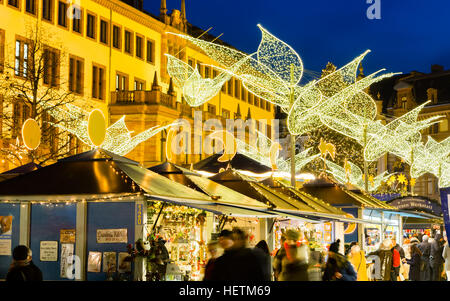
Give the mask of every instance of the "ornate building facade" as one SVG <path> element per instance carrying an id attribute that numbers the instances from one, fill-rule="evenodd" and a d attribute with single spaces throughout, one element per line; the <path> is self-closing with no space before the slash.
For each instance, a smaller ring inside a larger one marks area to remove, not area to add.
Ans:
<path id="1" fill-rule="evenodd" d="M 204 105 L 194 108 L 186 104 L 178 88 L 174 86 L 166 70 L 167 64 L 166 52 L 197 68 L 203 77 L 212 78 L 220 72 L 211 66 L 218 65 L 198 49 L 181 38 L 167 32 L 182 33 L 220 43 L 224 42 L 188 22 L 185 1 L 181 0 L 181 8 L 169 12 L 165 0 L 161 1 L 159 17 L 142 9 L 142 0 L 84 0 L 68 2 L 64 0 L 0 0 L 0 60 L 2 67 L 8 62 L 25 75 L 31 40 L 28 35 L 29 29 L 38 26 L 45 35 L 48 48 L 52 49 L 51 54 L 58 58 L 58 63 L 49 63 L 48 69 L 61 78 L 59 89 L 66 89 L 76 97 L 76 104 L 82 106 L 86 103 L 103 111 L 109 125 L 126 115 L 125 121 L 128 128 L 136 134 L 153 126 L 167 124 L 184 117 L 193 126 L 195 111 L 201 111 L 202 122 L 213 117 L 223 122 L 227 119 L 247 119 L 262 120 L 258 128 L 271 134 L 271 123 L 274 116 L 274 106 L 246 91 L 239 80 L 233 78 L 224 85 L 220 93 Z M 126 156 L 148 167 L 165 160 L 165 131 L 139 145 Z M 19 135 L 21 125 L 30 115 L 26 104 L 11 107 L 16 129 L 2 132 L 3 146 L 13 143 Z M 207 155 L 203 151 L 199 154 L 182 154 L 177 157 L 177 163 L 194 163 Z M 4 159 L 1 164 L 1 170 L 7 170 L 16 166 Z M 20 79 L 18 73 L 9 76 Z M 210 132 L 204 131 L 200 134 L 204 137 Z M 87 149 L 80 145 L 78 151 Z M 3 67 L 0 72 L 7 72 Z"/>
<path id="2" fill-rule="evenodd" d="M 429 135 L 439 142 L 446 138 L 450 135 L 449 127 L 450 115 L 450 70 L 445 70 L 441 65 L 433 65 L 429 73 L 425 73 L 414 71 L 408 74 L 398 75 L 384 80 L 371 86 L 370 91 L 373 98 L 376 99 L 380 109 L 382 108 L 382 116 L 387 122 L 406 113 L 411 110 L 429 100 L 431 101 L 421 112 L 419 116 L 419 120 L 439 115 L 445 116 L 440 122 L 425 130 L 422 134 L 425 143 Z M 437 178 L 430 174 L 427 174 L 417 179 L 414 188 L 414 193 L 423 196 L 439 200 L 439 191 L 437 182 Z M 379 162 L 379 172 L 387 169 L 391 172 L 400 171 L 408 172 L 408 167 L 400 162 L 399 158 L 389 155 L 384 158 L 383 162 Z"/>

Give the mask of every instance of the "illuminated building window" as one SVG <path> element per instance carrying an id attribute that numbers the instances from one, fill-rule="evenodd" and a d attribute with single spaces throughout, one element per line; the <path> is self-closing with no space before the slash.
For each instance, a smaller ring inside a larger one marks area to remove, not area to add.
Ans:
<path id="1" fill-rule="evenodd" d="M 255 96 L 254 99 L 254 105 L 258 107 L 259 105 L 259 98 Z"/>
<path id="2" fill-rule="evenodd" d="M 120 72 L 116 72 L 116 91 L 124 91 L 128 90 L 128 75 L 125 74 Z"/>
<path id="3" fill-rule="evenodd" d="M 271 106 L 270 102 L 267 102 L 266 100 L 266 110 L 270 112 L 271 110 Z"/>
<path id="4" fill-rule="evenodd" d="M 74 92 L 81 95 L 83 94 L 84 84 L 84 61 L 83 59 L 72 56 L 71 56 L 69 60 L 69 91 Z"/>
<path id="5" fill-rule="evenodd" d="M 16 40 L 15 57 L 15 75 L 18 76 L 25 77 L 27 76 L 28 66 L 29 44 L 26 42 L 20 40 Z"/>
<path id="6" fill-rule="evenodd" d="M 44 58 L 43 69 L 43 80 L 44 84 L 49 85 L 53 87 L 56 87 L 59 83 L 59 51 L 55 49 L 52 49 L 48 47 L 44 49 L 43 58 Z"/>
<path id="7" fill-rule="evenodd" d="M 74 7 L 73 6 L 72 17 L 72 29 L 73 31 L 78 33 L 82 33 L 82 12 L 80 8 Z"/>
<path id="8" fill-rule="evenodd" d="M 53 1 L 54 0 L 43 0 L 42 3 L 42 18 L 48 21 L 52 21 Z"/>
<path id="9" fill-rule="evenodd" d="M 252 105 L 253 103 L 253 99 L 254 97 L 252 93 L 248 92 L 248 98 L 247 96 L 248 102 L 248 103 Z"/>
<path id="10" fill-rule="evenodd" d="M 136 35 L 136 57 L 141 58 L 143 58 L 143 41 L 142 37 L 140 37 Z"/>
<path id="11" fill-rule="evenodd" d="M 229 113 L 231 112 L 225 109 L 222 109 L 222 117 L 225 119 L 230 119 L 231 114 Z"/>
<path id="12" fill-rule="evenodd" d="M 100 42 L 105 44 L 108 45 L 108 36 L 109 26 L 108 22 L 104 20 L 100 20 Z"/>
<path id="13" fill-rule="evenodd" d="M 87 16 L 87 24 L 86 33 L 87 37 L 94 39 L 96 38 L 95 34 L 96 30 L 96 17 L 93 15 L 88 13 Z"/>
<path id="14" fill-rule="evenodd" d="M 121 28 L 115 25 L 113 27 L 113 47 L 119 49 L 121 48 Z"/>
<path id="15" fill-rule="evenodd" d="M 245 89 L 243 85 L 241 85 L 241 99 L 244 101 L 248 100 L 247 99 L 247 94 Z"/>
<path id="16" fill-rule="evenodd" d="M 105 95 L 105 77 L 106 71 L 105 73 L 105 68 L 97 65 L 93 65 L 92 74 L 92 97 L 95 98 L 103 100 Z"/>
<path id="17" fill-rule="evenodd" d="M 197 61 L 197 68 L 200 75 L 201 76 L 203 77 L 204 73 L 203 75 L 203 67 L 201 62 L 199 61 Z"/>
<path id="18" fill-rule="evenodd" d="M 240 81 L 236 79 L 235 78 L 234 85 L 234 97 L 239 99 L 240 95 Z"/>
<path id="19" fill-rule="evenodd" d="M 25 8 L 26 12 L 34 15 L 35 13 L 36 15 L 36 0 L 26 0 Z"/>
<path id="20" fill-rule="evenodd" d="M 210 67 L 206 66 L 205 65 L 204 72 L 204 77 L 207 78 L 211 78 L 210 69 Z"/>
<path id="21" fill-rule="evenodd" d="M 227 83 L 227 93 L 230 95 L 234 94 L 233 93 L 233 78 L 231 78 Z"/>
<path id="22" fill-rule="evenodd" d="M 215 115 L 216 113 L 216 106 L 211 104 L 207 104 L 207 108 L 208 112 Z"/>
<path id="23" fill-rule="evenodd" d="M 59 1 L 58 4 L 58 25 L 65 27 L 67 27 L 67 12 L 68 6 L 66 2 L 64 1 Z"/>
<path id="24" fill-rule="evenodd" d="M 152 63 L 156 62 L 155 61 L 154 55 L 155 51 L 154 46 L 154 42 L 150 40 L 147 40 L 147 62 Z"/>
<path id="25" fill-rule="evenodd" d="M 265 105 L 265 101 L 266 100 L 262 99 L 260 101 L 260 108 L 263 108 L 264 110 Z"/>
<path id="26" fill-rule="evenodd" d="M 132 54 L 132 40 L 131 35 L 132 35 L 130 31 L 125 30 L 124 45 L 124 49 L 126 53 Z"/>
<path id="27" fill-rule="evenodd" d="M 18 8 L 19 8 L 19 0 L 8 0 L 8 5 Z"/>
<path id="28" fill-rule="evenodd" d="M 145 81 L 140 79 L 135 78 L 134 83 L 134 90 L 137 91 L 145 91 Z"/>

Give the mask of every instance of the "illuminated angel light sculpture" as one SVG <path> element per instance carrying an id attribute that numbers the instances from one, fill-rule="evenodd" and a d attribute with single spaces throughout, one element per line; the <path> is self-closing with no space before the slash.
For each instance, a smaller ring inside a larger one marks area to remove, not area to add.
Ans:
<path id="1" fill-rule="evenodd" d="M 339 183 L 344 184 L 349 183 L 364 191 L 364 174 L 362 170 L 358 166 L 348 160 L 347 163 L 350 168 L 350 172 L 347 172 L 345 168 L 338 165 L 331 161 L 325 159 L 327 168 L 326 172 L 333 176 Z M 370 181 L 371 185 L 369 185 L 369 192 L 374 192 L 381 186 L 382 182 L 386 182 L 392 175 L 386 171 L 374 177 L 372 181 Z"/>
<path id="2" fill-rule="evenodd" d="M 271 167 L 279 172 L 290 173 L 290 159 L 285 159 L 274 154 L 279 148 L 279 144 L 273 141 L 261 132 L 256 130 L 257 137 L 255 147 L 249 144 L 240 139 L 236 139 L 237 151 L 242 154 L 247 156 L 264 165 Z M 308 155 L 313 148 L 309 148 L 295 155 L 295 169 L 297 173 L 308 163 L 320 156 L 320 154 Z"/>
<path id="3" fill-rule="evenodd" d="M 294 94 L 298 96 L 301 88 L 297 85 L 301 80 L 303 73 L 303 63 L 299 55 L 287 44 L 274 36 L 261 26 L 258 26 L 262 33 L 262 39 L 260 44 L 256 53 L 249 55 L 228 47 L 180 34 L 170 33 L 181 37 L 191 42 L 200 48 L 210 57 L 221 65 L 233 76 L 239 78 L 246 89 L 256 96 L 266 100 L 283 108 L 288 108 L 290 104 L 291 89 L 294 89 Z"/>
<path id="4" fill-rule="evenodd" d="M 122 116 L 121 118 L 106 129 L 106 135 L 104 141 L 99 147 L 106 150 L 122 156 L 126 155 L 133 150 L 136 146 L 152 137 L 158 133 L 177 124 L 174 123 L 163 126 L 154 126 L 132 137 L 131 135 L 134 131 L 129 131 L 125 123 L 125 116 Z M 60 107 L 56 107 L 48 111 L 51 116 L 57 120 L 66 120 L 58 123 L 48 123 L 52 125 L 68 132 L 74 135 L 84 143 L 93 148 L 97 147 L 90 141 L 88 134 L 88 119 L 89 113 L 81 108 L 67 103 L 66 108 Z"/>
<path id="5" fill-rule="evenodd" d="M 207 78 L 202 78 L 197 68 L 193 68 L 188 64 L 170 55 L 166 54 L 167 58 L 168 58 L 167 69 L 168 74 L 172 77 L 176 85 L 182 89 L 183 96 L 188 104 L 193 107 L 200 106 L 218 94 L 225 82 L 227 82 L 231 77 L 231 73 L 223 72 L 213 79 Z"/>

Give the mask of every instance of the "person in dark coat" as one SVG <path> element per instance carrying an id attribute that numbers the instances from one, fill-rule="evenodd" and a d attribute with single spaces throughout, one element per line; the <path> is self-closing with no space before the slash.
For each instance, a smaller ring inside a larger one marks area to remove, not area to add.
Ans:
<path id="1" fill-rule="evenodd" d="M 248 248 L 247 246 L 247 235 L 240 229 L 234 228 L 232 232 L 225 230 L 219 234 L 219 242 L 224 249 L 224 254 L 217 259 L 211 274 L 211 280 L 216 281 L 227 281 L 231 280 L 242 281 L 270 281 L 270 272 L 263 266 L 262 251 Z"/>
<path id="2" fill-rule="evenodd" d="M 13 261 L 8 272 L 6 277 L 6 281 L 43 281 L 43 276 L 41 271 L 32 261 L 32 254 L 31 250 L 27 247 L 23 245 L 19 245 L 13 249 Z"/>
<path id="3" fill-rule="evenodd" d="M 270 251 L 267 243 L 265 240 L 261 240 L 255 245 L 255 249 L 254 250 L 257 256 L 261 261 L 261 263 L 263 266 L 265 270 L 264 271 L 265 275 L 270 279 L 271 279 L 271 260 Z"/>
<path id="4" fill-rule="evenodd" d="M 339 249 L 340 239 L 330 245 L 328 255 L 328 259 L 325 268 L 323 276 L 323 281 L 357 281 L 357 274 L 352 265 L 345 256 L 339 253 Z"/>
<path id="5" fill-rule="evenodd" d="M 418 246 L 419 250 L 422 252 L 421 263 L 421 270 L 420 268 L 421 273 L 420 280 L 423 281 L 431 281 L 431 270 L 430 263 L 431 245 L 428 241 L 429 237 L 427 235 L 423 235 L 422 237 L 422 241 Z"/>
<path id="6" fill-rule="evenodd" d="M 406 259 L 410 267 L 409 272 L 409 280 L 412 281 L 420 281 L 420 270 L 422 253 L 418 248 L 416 243 L 411 243 L 410 248 L 410 254 L 411 258 L 410 259 Z"/>
<path id="7" fill-rule="evenodd" d="M 207 247 L 208 251 L 210 254 L 210 258 L 205 266 L 204 277 L 203 281 L 207 281 L 211 280 L 211 275 L 215 265 L 215 261 L 217 260 L 218 256 L 218 243 L 217 241 L 213 241 L 208 243 Z"/>
<path id="8" fill-rule="evenodd" d="M 392 245 L 391 241 L 386 239 L 383 242 L 380 246 L 378 250 L 370 253 L 366 256 L 370 256 L 375 255 L 379 257 L 380 261 L 380 266 L 381 280 L 384 281 L 388 281 L 392 280 L 391 271 L 393 267 L 393 253 L 391 250 L 391 245 Z"/>
<path id="9" fill-rule="evenodd" d="M 440 281 L 443 268 L 444 259 L 442 256 L 445 241 L 444 240 L 440 234 L 436 234 L 434 240 L 431 244 L 430 255 L 431 281 Z"/>
<path id="10" fill-rule="evenodd" d="M 285 234 L 283 234 L 280 239 L 281 245 L 280 249 L 278 249 L 274 257 L 273 263 L 272 265 L 274 277 L 274 280 L 277 281 L 278 279 L 279 274 L 281 273 L 282 267 L 282 259 L 285 257 L 286 253 L 284 248 L 284 244 L 286 240 Z"/>

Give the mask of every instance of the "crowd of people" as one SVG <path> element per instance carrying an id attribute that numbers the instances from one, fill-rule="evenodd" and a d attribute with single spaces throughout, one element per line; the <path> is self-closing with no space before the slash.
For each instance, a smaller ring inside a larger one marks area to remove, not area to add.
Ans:
<path id="1" fill-rule="evenodd" d="M 286 230 L 281 238 L 281 245 L 272 258 L 266 241 L 262 240 L 253 248 L 248 246 L 248 236 L 244 231 L 238 228 L 231 230 L 222 230 L 217 241 L 213 241 L 208 244 L 209 259 L 205 267 L 204 276 L 204 281 L 225 281 L 229 280 L 252 281 L 364 281 L 372 280 L 387 281 L 441 281 L 445 279 L 450 282 L 450 248 L 448 243 L 442 235 L 436 234 L 432 237 L 419 234 L 405 239 L 402 247 L 394 240 L 386 239 L 380 244 L 379 249 L 366 255 L 357 242 L 352 242 L 344 252 L 345 254 L 340 253 L 342 243 L 339 239 L 330 245 L 326 254 L 310 251 L 309 246 L 299 241 L 300 233 L 293 229 Z M 13 261 L 6 277 L 6 281 L 43 281 L 42 273 L 32 260 L 32 252 L 28 247 L 21 245 L 14 248 L 13 253 Z"/>

